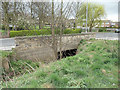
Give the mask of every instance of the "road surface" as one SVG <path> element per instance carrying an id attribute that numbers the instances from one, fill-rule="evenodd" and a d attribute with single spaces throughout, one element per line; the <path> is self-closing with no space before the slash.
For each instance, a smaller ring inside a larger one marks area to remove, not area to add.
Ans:
<path id="1" fill-rule="evenodd" d="M 12 50 L 12 48 L 15 48 L 15 42 L 14 38 L 3 38 L 5 39 L 0 39 L 0 50 Z"/>
<path id="2" fill-rule="evenodd" d="M 120 33 L 96 33 L 96 39 L 111 40 L 118 40 L 120 37 Z"/>

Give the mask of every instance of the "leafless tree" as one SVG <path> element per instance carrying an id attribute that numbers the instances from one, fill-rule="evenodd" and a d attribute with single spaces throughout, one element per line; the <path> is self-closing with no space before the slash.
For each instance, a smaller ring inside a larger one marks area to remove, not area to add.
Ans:
<path id="1" fill-rule="evenodd" d="M 8 32 L 9 28 L 9 10 L 10 6 L 9 8 L 9 2 L 2 2 L 2 12 L 4 17 L 3 22 L 3 23 L 5 26 L 5 30 L 7 30 Z"/>
<path id="2" fill-rule="evenodd" d="M 54 52 L 56 60 L 57 58 L 57 45 L 55 36 L 55 32 L 54 23 L 55 25 L 54 20 L 54 0 L 52 0 L 52 45 Z"/>
<path id="3" fill-rule="evenodd" d="M 0 29 L 2 29 L 2 4 L 0 0 Z"/>
<path id="4" fill-rule="evenodd" d="M 60 35 L 60 61 L 62 57 L 62 49 L 61 51 L 62 45 L 61 46 L 62 41 L 62 31 L 63 27 L 62 29 L 63 22 L 62 24 L 62 20 L 61 18 L 61 22 Z M 63 9 L 63 0 L 61 0 L 61 17 L 62 19 Z"/>

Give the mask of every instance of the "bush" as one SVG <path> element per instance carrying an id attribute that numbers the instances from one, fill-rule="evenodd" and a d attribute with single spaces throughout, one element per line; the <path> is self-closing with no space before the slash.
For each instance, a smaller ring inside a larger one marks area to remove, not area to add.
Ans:
<path id="1" fill-rule="evenodd" d="M 106 32 L 106 28 L 99 28 L 99 32 Z"/>
<path id="2" fill-rule="evenodd" d="M 81 33 L 83 31 L 80 29 L 76 29 L 72 31 L 75 33 Z"/>
<path id="3" fill-rule="evenodd" d="M 65 34 L 72 34 L 77 33 L 81 33 L 83 31 L 80 29 L 66 29 L 62 32 Z"/>
<path id="4" fill-rule="evenodd" d="M 62 33 L 67 34 L 69 34 L 73 31 L 70 29 L 66 29 L 62 31 L 64 32 Z"/>
<path id="5" fill-rule="evenodd" d="M 3 24 L 2 26 L 2 30 L 5 30 L 5 26 Z"/>
<path id="6" fill-rule="evenodd" d="M 26 36 L 39 35 L 47 35 L 51 34 L 51 31 L 49 30 L 23 30 L 19 31 L 10 31 L 10 37 L 22 36 Z"/>
<path id="7" fill-rule="evenodd" d="M 40 35 L 50 35 L 52 33 L 51 30 L 52 29 L 43 29 L 39 30 L 26 30 L 14 31 L 10 31 L 10 37 L 23 36 L 27 36 Z M 76 30 L 70 29 L 65 29 L 64 31 L 63 29 L 63 34 L 70 34 L 77 33 L 81 33 L 81 29 L 74 29 Z M 60 34 L 60 29 L 57 30 L 56 28 L 55 33 L 56 34 Z"/>

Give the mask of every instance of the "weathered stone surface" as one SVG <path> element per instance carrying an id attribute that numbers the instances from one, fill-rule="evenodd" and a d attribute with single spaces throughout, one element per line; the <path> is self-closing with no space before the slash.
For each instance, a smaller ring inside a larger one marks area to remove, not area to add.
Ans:
<path id="1" fill-rule="evenodd" d="M 15 38 L 16 43 L 17 45 L 15 49 L 17 59 L 29 60 L 43 62 L 48 62 L 53 61 L 55 60 L 55 56 L 52 46 L 52 37 L 50 36 L 38 36 L 40 37 L 36 36 L 37 37 L 33 36 L 34 37 L 30 36 L 32 37 L 21 37 Z M 66 35 L 63 35 L 62 40 L 62 44 L 61 42 L 62 47 L 62 51 L 73 49 L 77 49 L 78 46 L 81 39 L 86 39 L 95 38 L 95 33 L 85 33 L 83 34 Z M 56 37 L 57 45 L 57 49 L 58 53 L 60 50 L 60 46 L 59 48 L 60 44 L 60 37 Z"/>
<path id="2" fill-rule="evenodd" d="M 45 46 L 47 47 L 43 47 L 33 48 L 21 51 L 17 51 L 16 54 L 18 56 L 20 56 L 16 59 L 30 60 L 35 61 L 50 62 L 51 59 L 52 61 L 55 60 L 55 56 L 53 51 L 52 48 Z"/>

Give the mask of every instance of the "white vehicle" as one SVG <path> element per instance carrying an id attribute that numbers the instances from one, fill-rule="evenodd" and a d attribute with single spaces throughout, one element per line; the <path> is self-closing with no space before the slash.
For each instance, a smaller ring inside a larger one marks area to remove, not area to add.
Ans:
<path id="1" fill-rule="evenodd" d="M 120 33 L 120 29 L 116 29 L 115 32 L 116 33 Z"/>

